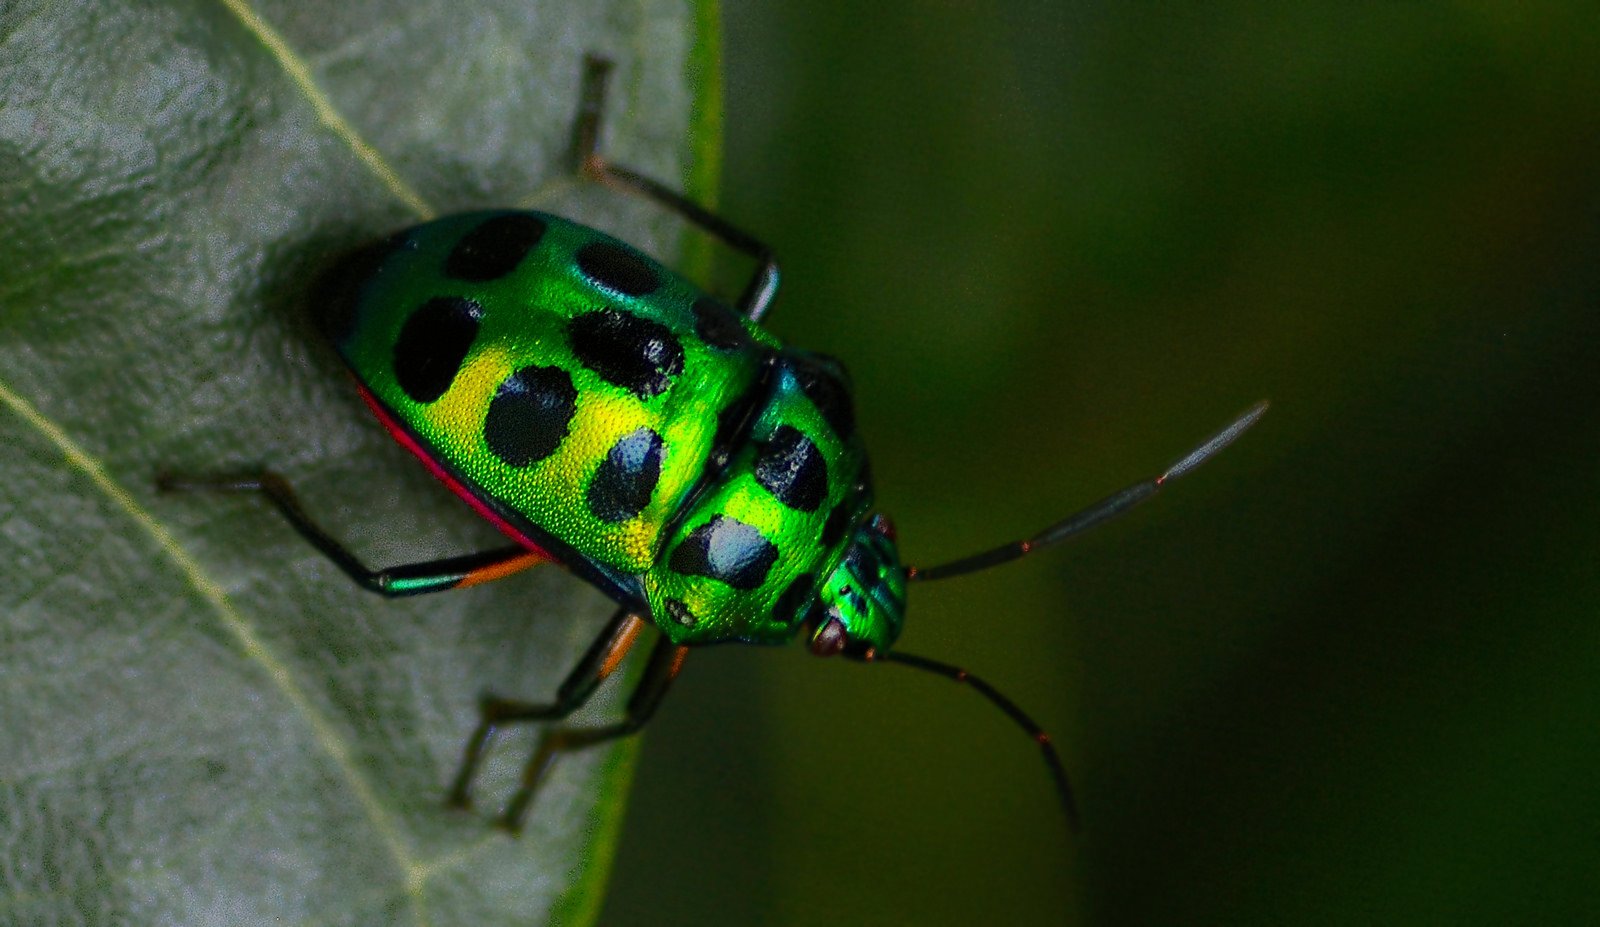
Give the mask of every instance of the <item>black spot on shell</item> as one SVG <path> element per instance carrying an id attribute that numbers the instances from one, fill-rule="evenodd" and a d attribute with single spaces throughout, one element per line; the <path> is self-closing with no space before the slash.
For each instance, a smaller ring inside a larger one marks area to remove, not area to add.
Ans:
<path id="1" fill-rule="evenodd" d="M 818 365 L 805 364 L 796 366 L 795 373 L 802 392 L 811 400 L 840 439 L 846 439 L 853 433 L 855 426 L 853 403 L 849 387 L 831 372 Z"/>
<path id="2" fill-rule="evenodd" d="M 673 552 L 669 560 L 670 568 L 683 575 L 708 577 L 719 580 L 737 589 L 752 590 L 761 587 L 778 555 L 778 548 L 753 526 L 724 515 L 718 514 L 692 532 Z"/>
<path id="3" fill-rule="evenodd" d="M 502 383 L 490 405 L 484 424 L 484 438 L 490 450 L 505 463 L 514 467 L 524 467 L 550 456 L 567 436 L 570 422 L 576 410 L 577 392 L 568 373 L 556 367 L 529 366 L 515 372 Z"/>
<path id="4" fill-rule="evenodd" d="M 786 507 L 807 512 L 815 512 L 826 496 L 828 485 L 826 462 L 816 445 L 797 429 L 783 424 L 760 448 L 754 464 L 754 475 L 757 481 Z"/>
<path id="5" fill-rule="evenodd" d="M 642 399 L 648 399 L 665 392 L 671 386 L 672 378 L 683 371 L 684 351 L 678 339 L 664 325 L 615 309 L 606 309 L 577 316 L 567 325 L 567 335 L 570 346 L 581 362 L 611 384 L 627 389 Z"/>
<path id="6" fill-rule="evenodd" d="M 830 512 L 825 522 L 821 537 L 821 543 L 824 548 L 831 549 L 843 538 L 850 525 L 850 515 L 849 500 L 835 506 Z"/>
<path id="7" fill-rule="evenodd" d="M 367 283 L 375 277 L 389 259 L 409 246 L 409 232 L 400 232 L 381 241 L 366 245 L 343 256 L 317 279 L 312 289 L 312 300 L 317 312 L 316 321 L 325 335 L 336 344 L 344 342 L 354 332 L 362 292 Z"/>
<path id="8" fill-rule="evenodd" d="M 686 627 L 693 627 L 697 622 L 697 618 L 687 604 L 676 598 L 667 598 L 664 604 L 669 616 L 680 624 Z"/>
<path id="9" fill-rule="evenodd" d="M 818 577 L 813 573 L 807 573 L 795 578 L 775 602 L 772 617 L 779 622 L 793 625 L 803 617 L 815 600 L 814 588 Z"/>
<path id="10" fill-rule="evenodd" d="M 546 223 L 537 217 L 526 213 L 514 213 L 495 216 L 481 223 L 460 238 L 447 257 L 444 266 L 444 273 L 454 279 L 476 282 L 485 282 L 497 279 L 515 270 L 527 254 L 542 238 L 546 230 Z"/>
<path id="11" fill-rule="evenodd" d="M 652 262 L 631 249 L 609 241 L 596 241 L 583 246 L 575 253 L 578 266 L 587 278 L 597 286 L 628 296 L 643 296 L 655 291 L 660 285 L 660 277 Z"/>
<path id="12" fill-rule="evenodd" d="M 448 390 L 477 335 L 483 308 L 474 301 L 460 297 L 435 297 L 414 310 L 403 325 L 393 349 L 394 372 L 399 386 L 417 403 L 433 403 Z"/>
<path id="13" fill-rule="evenodd" d="M 871 544 L 852 544 L 848 549 L 841 565 L 852 575 L 860 586 L 869 589 L 878 588 L 885 565 L 880 551 Z"/>
<path id="14" fill-rule="evenodd" d="M 695 331 L 700 338 L 712 347 L 725 350 L 736 349 L 750 344 L 750 338 L 732 309 L 709 297 L 703 296 L 694 302 L 692 309 L 695 319 Z"/>
<path id="15" fill-rule="evenodd" d="M 857 582 L 863 585 L 870 585 L 876 576 L 878 560 L 875 552 L 871 550 L 869 545 L 863 544 L 853 544 L 847 551 L 843 561 L 843 566 L 853 575 Z"/>
<path id="16" fill-rule="evenodd" d="M 639 515 L 648 504 L 659 480 L 664 445 L 662 437 L 651 429 L 642 427 L 617 440 L 596 472 L 587 492 L 587 505 L 596 518 L 609 523 L 621 523 Z"/>

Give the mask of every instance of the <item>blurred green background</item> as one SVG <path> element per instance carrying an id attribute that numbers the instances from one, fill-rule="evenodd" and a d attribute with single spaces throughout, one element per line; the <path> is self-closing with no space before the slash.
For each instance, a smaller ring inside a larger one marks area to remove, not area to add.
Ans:
<path id="1" fill-rule="evenodd" d="M 1159 468 L 1258 397 L 1275 406 L 1254 434 L 1135 515 L 1053 552 L 987 574 L 914 588 L 904 649 L 961 662 L 998 684 L 1056 734 L 1077 785 L 1087 827 L 1068 840 L 1036 750 L 979 698 L 932 676 L 811 658 L 801 648 L 697 652 L 649 736 L 603 924 L 1475 924 L 1600 922 L 1600 322 L 1600 13 L 1582 3 L 941 3 L 894 1 L 725 5 L 728 95 L 723 210 L 778 249 L 787 280 L 770 325 L 787 340 L 841 356 L 852 369 L 883 508 L 896 516 L 908 560 L 927 563 L 1018 535 Z"/>

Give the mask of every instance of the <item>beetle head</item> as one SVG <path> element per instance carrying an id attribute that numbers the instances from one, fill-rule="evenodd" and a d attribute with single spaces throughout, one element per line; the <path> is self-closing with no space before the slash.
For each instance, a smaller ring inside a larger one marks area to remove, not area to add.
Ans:
<path id="1" fill-rule="evenodd" d="M 899 636 L 904 619 L 906 570 L 900 563 L 892 521 L 878 513 L 859 526 L 839 562 L 818 591 L 819 607 L 812 612 L 810 648 L 814 655 L 831 656 L 843 652 L 858 654 L 887 650 Z"/>

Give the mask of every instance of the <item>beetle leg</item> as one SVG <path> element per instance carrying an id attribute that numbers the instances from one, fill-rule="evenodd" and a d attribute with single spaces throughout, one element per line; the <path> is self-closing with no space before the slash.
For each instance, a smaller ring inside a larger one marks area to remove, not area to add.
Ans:
<path id="1" fill-rule="evenodd" d="M 471 807 L 470 787 L 477 774 L 490 742 L 499 728 L 505 725 L 562 719 L 585 703 L 599 686 L 620 664 L 635 642 L 645 622 L 624 606 L 614 613 L 601 633 L 590 646 L 559 687 L 554 702 L 545 705 L 505 699 L 487 693 L 480 701 L 480 722 L 464 747 L 462 764 L 449 794 L 448 804 L 460 808 Z"/>
<path id="2" fill-rule="evenodd" d="M 164 474 L 158 477 L 157 484 L 162 491 L 193 491 L 258 492 L 264 495 L 297 532 L 361 587 L 388 597 L 401 597 L 468 586 L 501 578 L 549 559 L 520 545 L 375 570 L 368 567 L 306 514 L 291 486 L 283 477 L 268 470 L 255 473 L 223 476 L 193 477 Z"/>
<path id="3" fill-rule="evenodd" d="M 560 727 L 544 733 L 537 749 L 525 767 L 521 785 L 508 804 L 498 823 L 513 835 L 519 834 L 528 807 L 539 784 L 558 752 L 566 752 L 596 745 L 638 732 L 652 717 L 681 668 L 688 647 L 674 645 L 664 637 L 659 639 L 653 649 L 641 680 L 628 701 L 622 721 L 605 726 L 580 728 Z"/>
<path id="4" fill-rule="evenodd" d="M 608 77 L 613 65 L 608 59 L 589 54 L 585 59 L 585 68 L 575 131 L 575 153 L 582 172 L 590 178 L 620 190 L 649 198 L 720 240 L 730 247 L 757 260 L 758 268 L 740 296 L 736 308 L 753 321 L 760 321 L 767 312 L 779 286 L 779 268 L 771 249 L 759 240 L 704 207 L 662 184 L 626 167 L 610 162 L 599 150 L 599 133 Z"/>

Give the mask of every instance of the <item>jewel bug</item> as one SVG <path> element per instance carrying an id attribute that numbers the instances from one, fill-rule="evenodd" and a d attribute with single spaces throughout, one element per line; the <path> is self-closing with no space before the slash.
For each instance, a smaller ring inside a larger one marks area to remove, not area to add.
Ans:
<path id="1" fill-rule="evenodd" d="M 545 732 L 500 820 L 517 832 L 542 776 L 556 754 L 635 733 L 651 718 L 693 646 L 727 642 L 777 644 L 804 633 L 813 654 L 908 666 L 968 684 L 1038 744 L 1069 822 L 1078 817 L 1065 768 L 1044 729 L 993 685 L 957 666 L 891 649 L 902 630 L 908 583 L 948 578 L 992 567 L 1065 540 L 1128 510 L 1229 445 L 1266 412 L 1260 402 L 1163 472 L 1098 501 L 1031 536 L 929 568 L 901 565 L 892 521 L 875 510 L 865 445 L 856 431 L 849 378 L 838 360 L 783 344 L 759 326 L 778 290 L 779 266 L 764 243 L 662 184 L 604 158 L 597 145 L 610 62 L 588 57 L 575 129 L 576 159 L 588 178 L 658 203 L 756 262 L 758 268 L 731 307 L 626 243 L 562 217 L 524 210 L 491 210 L 448 216 L 402 231 L 345 259 L 319 301 L 321 325 L 356 379 L 361 397 L 388 432 L 469 505 L 514 541 L 509 547 L 373 571 L 306 513 L 288 482 L 271 471 L 220 477 L 162 476 L 163 489 L 253 492 L 263 495 L 294 529 L 360 586 L 385 596 L 400 597 L 476 585 L 546 562 L 557 563 L 615 600 L 617 609 L 547 704 L 485 695 L 448 800 L 462 808 L 496 731 L 507 725 L 564 721 L 615 671 L 648 624 L 659 634 L 620 721 L 596 727 L 555 726 Z"/>

